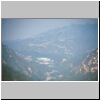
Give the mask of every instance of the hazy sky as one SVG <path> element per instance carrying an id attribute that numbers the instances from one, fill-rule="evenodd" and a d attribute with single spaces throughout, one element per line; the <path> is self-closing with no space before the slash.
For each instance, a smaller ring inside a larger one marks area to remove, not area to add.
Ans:
<path id="1" fill-rule="evenodd" d="M 73 24 L 84 24 L 89 23 L 91 24 L 98 23 L 98 20 L 96 19 L 2 19 L 2 41 L 7 41 L 11 40 L 22 39 L 26 38 L 31 37 L 44 32 L 54 28 L 65 26 Z"/>

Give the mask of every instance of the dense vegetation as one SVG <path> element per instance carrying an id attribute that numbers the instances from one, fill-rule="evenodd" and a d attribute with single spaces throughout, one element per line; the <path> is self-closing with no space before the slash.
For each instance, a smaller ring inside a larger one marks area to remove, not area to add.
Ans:
<path id="1" fill-rule="evenodd" d="M 2 66 L 2 81 L 31 81 L 32 79 L 18 71 L 15 70 L 8 65 L 4 64 Z"/>

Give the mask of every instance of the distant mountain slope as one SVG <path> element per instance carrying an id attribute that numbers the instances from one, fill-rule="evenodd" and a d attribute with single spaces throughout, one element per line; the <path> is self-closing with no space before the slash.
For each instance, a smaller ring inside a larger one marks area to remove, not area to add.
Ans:
<path id="1" fill-rule="evenodd" d="M 97 48 L 98 44 L 98 29 L 97 24 L 87 24 L 83 25 L 75 25 L 67 26 L 50 30 L 37 36 L 28 38 L 23 40 L 18 40 L 14 41 L 2 42 L 10 48 L 14 50 L 19 52 L 24 55 L 30 55 L 39 56 L 37 55 L 43 56 L 43 55 L 47 56 L 48 54 L 51 55 L 55 54 L 60 55 L 60 54 L 65 55 L 69 54 L 68 55 L 79 56 L 85 53 L 86 51 Z"/>
<path id="2" fill-rule="evenodd" d="M 8 65 L 4 64 L 2 64 L 2 81 L 32 81 L 32 79 L 27 76 L 28 75 L 23 74 L 18 71 L 17 71 Z"/>
<path id="3" fill-rule="evenodd" d="M 84 80 L 93 80 L 91 77 L 94 78 L 91 76 L 97 76 L 98 67 L 97 60 L 97 53 L 91 54 L 90 54 L 92 50 L 95 50 L 98 46 L 98 28 L 97 24 L 88 24 L 88 23 L 84 25 L 75 25 L 67 26 L 50 30 L 44 33 L 37 36 L 28 38 L 26 39 L 13 41 L 3 42 L 4 45 L 2 45 L 2 62 L 6 63 L 15 69 L 32 78 L 33 80 L 38 81 L 53 81 L 58 80 L 56 81 L 62 80 L 62 81 Z M 89 57 L 85 57 L 88 55 L 89 55 Z M 95 80 L 97 80 L 95 77 L 94 81 Z"/>

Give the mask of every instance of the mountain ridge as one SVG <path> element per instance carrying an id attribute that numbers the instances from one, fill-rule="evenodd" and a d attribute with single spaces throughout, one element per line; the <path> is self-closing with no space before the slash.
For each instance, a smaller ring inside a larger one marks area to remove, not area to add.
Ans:
<path id="1" fill-rule="evenodd" d="M 17 68 L 18 70 L 19 68 L 22 72 L 35 80 L 43 81 L 46 80 L 50 81 L 59 80 L 77 80 L 79 79 L 80 81 L 82 77 L 86 77 L 84 75 L 80 78 L 77 78 L 81 73 L 77 75 L 76 74 L 76 69 L 79 70 L 83 70 L 84 66 L 84 63 L 82 63 L 88 54 L 91 54 L 91 52 L 94 48 L 94 51 L 98 46 L 98 39 L 97 28 L 95 25 L 85 24 L 88 26 L 82 25 L 77 26 L 73 25 L 72 27 L 67 27 L 57 28 L 53 30 L 48 31 L 44 34 L 42 34 L 37 37 L 33 38 L 29 38 L 19 41 L 15 41 L 7 42 L 3 43 L 3 44 L 8 46 L 8 52 L 5 47 L 4 49 L 2 44 L 2 47 L 4 50 L 2 50 L 3 57 L 9 65 L 15 67 L 13 66 L 18 65 Z M 9 49 L 12 49 L 13 59 L 10 53 L 11 50 Z M 81 80 L 87 80 L 89 79 L 87 78 L 85 78 Z M 76 78 L 74 79 L 74 75 Z M 94 70 L 93 67 L 92 70 Z"/>

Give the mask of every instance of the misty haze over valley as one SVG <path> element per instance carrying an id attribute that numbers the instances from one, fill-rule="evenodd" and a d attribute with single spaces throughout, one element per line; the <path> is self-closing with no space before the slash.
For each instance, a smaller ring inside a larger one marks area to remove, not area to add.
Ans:
<path id="1" fill-rule="evenodd" d="M 27 19 L 20 19 L 25 21 L 22 23 L 24 24 L 20 23 L 20 25 L 17 23 L 13 23 L 16 22 L 16 18 L 12 23 L 11 21 L 7 21 L 7 19 L 2 19 L 3 24 L 2 25 L 2 80 L 5 81 L 98 81 L 98 20 L 96 19 L 64 19 L 63 23 L 63 19 L 59 19 L 52 21 L 53 19 L 51 21 L 47 21 L 51 19 L 46 19 L 42 27 L 42 20 L 45 20 L 43 19 L 39 19 L 39 21 L 35 20 L 34 22 L 30 22 L 32 19 L 26 23 Z M 25 30 L 29 30 L 29 33 L 25 34 Z M 31 34 L 35 31 L 37 34 L 33 35 Z M 29 29 L 33 25 L 32 29 L 34 29 L 34 30 Z M 37 26 L 35 30 L 34 28 L 35 26 L 36 24 Z M 26 25 L 28 24 L 31 25 L 30 27 Z M 60 24 L 58 22 L 61 20 Z M 12 25 L 12 27 L 10 26 L 8 25 Z M 53 25 L 55 26 L 53 29 Z M 20 30 L 22 31 L 18 31 L 18 29 Z M 23 32 L 22 34 L 20 33 Z"/>

